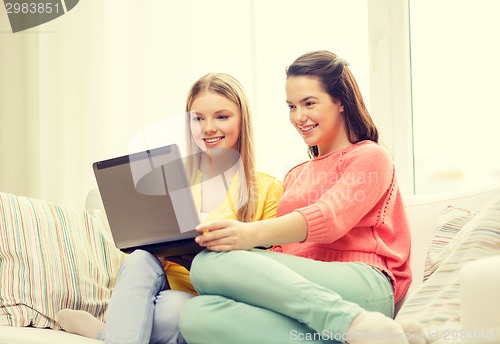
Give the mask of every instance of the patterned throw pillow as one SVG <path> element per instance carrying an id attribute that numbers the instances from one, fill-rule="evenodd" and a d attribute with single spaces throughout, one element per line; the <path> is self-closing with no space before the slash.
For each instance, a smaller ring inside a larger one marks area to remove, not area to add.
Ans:
<path id="1" fill-rule="evenodd" d="M 440 216 L 431 242 L 428 249 L 425 264 L 423 281 L 426 281 L 429 277 L 440 265 L 446 257 L 448 253 L 446 249 L 448 245 L 456 235 L 476 214 L 476 212 L 472 212 L 468 210 L 451 206 L 448 206 Z"/>
<path id="2" fill-rule="evenodd" d="M 397 321 L 418 321 L 422 327 L 428 343 L 449 343 L 460 327 L 460 293 L 459 276 L 461 268 L 469 262 L 500 254 L 500 198 L 496 198 L 490 202 L 457 233 L 442 252 L 443 257 L 435 270 L 429 277 L 411 296 L 404 304 L 396 317 Z"/>
<path id="3" fill-rule="evenodd" d="M 0 325 L 9 326 L 57 327 L 55 319 L 57 312 L 63 308 L 81 309 L 90 312 L 102 320 L 114 285 L 118 269 L 124 257 L 114 244 L 104 210 L 80 210 L 56 205 L 41 200 L 4 193 L 0 193 Z"/>

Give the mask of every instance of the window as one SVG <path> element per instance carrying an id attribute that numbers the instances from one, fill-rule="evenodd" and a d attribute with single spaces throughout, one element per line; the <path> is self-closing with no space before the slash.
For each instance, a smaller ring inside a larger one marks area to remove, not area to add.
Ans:
<path id="1" fill-rule="evenodd" d="M 498 103 L 500 92 L 500 45 L 498 44 L 500 3 L 496 0 L 410 0 L 411 66 L 413 110 L 413 125 L 415 168 L 415 187 L 416 193 L 438 192 L 466 188 L 478 187 L 500 183 L 500 155 L 498 151 L 499 144 L 500 108 Z"/>

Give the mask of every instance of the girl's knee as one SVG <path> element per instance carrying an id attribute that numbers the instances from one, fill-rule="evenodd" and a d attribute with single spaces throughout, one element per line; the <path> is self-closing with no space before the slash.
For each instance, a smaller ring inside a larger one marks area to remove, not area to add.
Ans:
<path id="1" fill-rule="evenodd" d="M 134 265 L 138 265 L 144 267 L 144 265 L 150 265 L 156 267 L 162 267 L 162 266 L 158 258 L 152 254 L 146 251 L 142 250 L 136 250 L 130 254 L 124 261 L 128 264 Z"/>
<path id="2" fill-rule="evenodd" d="M 154 277 L 160 275 L 164 273 L 163 267 L 157 257 L 148 252 L 141 250 L 135 250 L 124 260 L 120 268 L 119 274 L 129 273 L 134 274 L 138 274 L 136 278 L 140 278 L 140 276 L 149 277 Z"/>
<path id="3" fill-rule="evenodd" d="M 205 250 L 196 255 L 192 263 L 190 271 L 190 276 L 191 280 L 194 285 L 201 285 L 205 279 L 213 277 L 213 274 L 217 273 L 218 269 L 220 269 L 220 264 L 217 262 L 223 253 Z"/>
<path id="4" fill-rule="evenodd" d="M 219 273 L 231 265 L 235 264 L 242 259 L 245 260 L 247 259 L 248 251 L 239 250 L 223 252 L 219 252 L 204 250 L 196 255 L 193 261 L 190 272 L 191 272 L 191 275 L 206 275 L 208 271 L 213 274 Z"/>
<path id="5" fill-rule="evenodd" d="M 248 252 L 239 250 L 224 252 L 217 252 L 205 250 L 195 256 L 190 272 L 190 278 L 198 293 L 203 294 L 220 294 L 213 291 L 221 288 L 225 288 L 228 276 L 231 276 L 231 271 L 235 270 L 240 271 L 241 269 L 241 265 L 248 261 Z"/>
<path id="6" fill-rule="evenodd" d="M 207 250 L 203 250 L 194 257 L 191 268 L 191 272 L 198 270 L 202 270 L 206 267 L 205 266 L 209 268 L 211 264 L 211 260 L 219 253 L 217 252 Z"/>

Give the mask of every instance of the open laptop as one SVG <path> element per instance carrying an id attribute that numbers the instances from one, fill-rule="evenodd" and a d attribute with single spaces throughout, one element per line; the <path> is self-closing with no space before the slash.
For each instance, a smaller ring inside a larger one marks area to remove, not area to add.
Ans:
<path id="1" fill-rule="evenodd" d="M 203 249 L 193 239 L 199 234 L 194 229 L 200 221 L 178 146 L 174 144 L 145 151 L 96 162 L 92 165 L 112 234 L 116 245 L 120 250 L 129 253 L 136 249 L 146 250 L 156 255 L 169 256 L 197 253 Z"/>

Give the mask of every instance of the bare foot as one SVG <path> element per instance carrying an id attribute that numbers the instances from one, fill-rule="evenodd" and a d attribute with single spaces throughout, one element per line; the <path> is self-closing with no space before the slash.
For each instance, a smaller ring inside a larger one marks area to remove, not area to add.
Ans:
<path id="1" fill-rule="evenodd" d="M 409 344 L 406 338 L 404 330 L 397 322 L 381 313 L 377 312 L 364 311 L 354 318 L 346 334 L 346 341 L 350 344 L 371 344 L 378 343 L 382 344 L 394 343 Z"/>
<path id="2" fill-rule="evenodd" d="M 63 309 L 58 312 L 57 317 L 59 323 L 63 330 L 67 332 L 77 334 L 86 337 L 96 339 L 101 329 L 106 325 L 91 314 L 87 312 L 80 310 Z"/>

